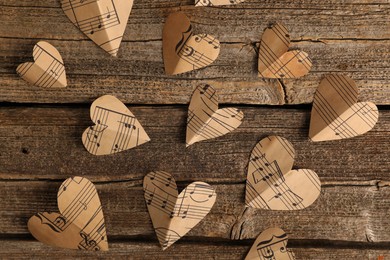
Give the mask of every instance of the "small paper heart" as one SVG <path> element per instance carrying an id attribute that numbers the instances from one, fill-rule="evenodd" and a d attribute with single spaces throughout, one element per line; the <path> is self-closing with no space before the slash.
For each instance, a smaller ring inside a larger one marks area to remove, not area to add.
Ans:
<path id="1" fill-rule="evenodd" d="M 209 84 L 204 86 L 198 86 L 195 90 L 192 96 L 189 107 L 187 123 L 186 143 L 187 147 L 197 142 L 218 137 L 224 135 L 233 131 L 240 126 L 244 117 L 243 112 L 236 108 L 228 108 L 218 109 L 218 97 L 215 90 Z"/>
<path id="2" fill-rule="evenodd" d="M 140 145 L 151 140 L 137 119 L 123 103 L 115 97 L 110 95 L 105 95 L 95 100 L 92 104 L 90 110 L 90 116 L 95 125 L 87 128 L 82 135 L 82 140 L 85 147 L 92 155 L 104 155 L 117 153 Z"/>
<path id="3" fill-rule="evenodd" d="M 244 0 L 195 0 L 195 6 L 212 6 L 229 5 L 238 4 L 244 2 Z"/>
<path id="4" fill-rule="evenodd" d="M 326 76 L 321 82 L 315 94 L 312 108 L 309 135 L 310 139 L 315 142 L 319 141 L 336 140 L 349 138 L 364 134 L 372 129 L 378 121 L 379 113 L 376 105 L 370 102 L 361 102 L 357 103 L 358 97 L 358 90 L 354 81 L 351 78 L 338 74 Z"/>
<path id="5" fill-rule="evenodd" d="M 163 55 L 166 74 L 171 75 L 178 74 L 205 67 L 215 61 L 219 54 L 220 48 L 220 42 L 214 37 L 207 34 L 201 34 L 193 35 L 190 21 L 184 13 L 179 12 L 171 14 L 167 19 L 163 31 Z"/>
<path id="6" fill-rule="evenodd" d="M 209 212 L 213 206 L 216 200 L 216 196 L 215 189 L 207 183 L 201 182 L 194 182 L 189 185 L 179 194 L 177 188 L 176 183 L 171 174 L 161 171 L 156 172 L 152 172 L 146 175 L 143 182 L 144 196 L 147 206 L 156 234 L 161 245 L 164 250 L 170 246 L 182 237 L 198 224 Z"/>
<path id="7" fill-rule="evenodd" d="M 34 62 L 27 62 L 19 65 L 16 70 L 20 77 L 21 77 L 26 81 L 36 86 L 47 88 L 63 88 L 67 86 L 67 82 L 65 69 L 63 61 L 61 56 L 57 49 L 49 43 L 41 41 L 34 46 L 33 50 L 33 54 Z"/>
<path id="8" fill-rule="evenodd" d="M 80 177 L 72 177 L 64 181 L 58 191 L 57 198 L 59 213 L 41 212 L 31 217 L 28 222 L 28 228 L 31 234 L 38 240 L 46 244 L 63 248 L 86 250 L 107 251 L 108 247 L 104 217 L 99 197 L 95 187 L 88 179 Z"/>
<path id="9" fill-rule="evenodd" d="M 261 233 L 257 238 L 254 243 L 245 259 L 246 260 L 264 260 L 268 259 L 277 260 L 294 260 L 295 256 L 293 252 L 289 249 L 287 249 L 288 236 L 282 229 L 278 228 L 269 228 Z"/>
<path id="10" fill-rule="evenodd" d="M 133 4 L 133 0 L 61 0 L 62 9 L 73 24 L 100 47 L 112 56 L 116 56 L 118 52 Z"/>
<path id="11" fill-rule="evenodd" d="M 310 169 L 291 170 L 294 162 L 295 151 L 291 143 L 284 138 L 277 136 L 270 136 L 263 139 L 257 144 L 253 150 L 249 161 L 246 186 L 246 205 L 249 207 L 273 210 L 296 210 L 303 209 L 309 206 L 319 197 L 321 189 L 321 183 L 316 173 Z"/>
<path id="12" fill-rule="evenodd" d="M 259 76 L 265 78 L 297 78 L 306 75 L 310 70 L 312 66 L 312 63 L 306 52 L 295 50 L 288 51 L 290 46 L 290 36 L 286 27 L 280 23 L 276 23 L 265 30 L 260 43 L 258 66 Z"/>

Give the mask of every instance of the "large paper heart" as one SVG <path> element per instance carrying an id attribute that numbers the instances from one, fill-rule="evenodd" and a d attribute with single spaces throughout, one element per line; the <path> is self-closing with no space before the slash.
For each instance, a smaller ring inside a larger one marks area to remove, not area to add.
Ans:
<path id="1" fill-rule="evenodd" d="M 95 125 L 87 128 L 82 135 L 82 140 L 85 147 L 92 155 L 104 155 L 117 153 L 140 145 L 151 140 L 137 119 L 123 103 L 115 97 L 110 95 L 105 95 L 95 100 L 92 104 L 90 110 L 90 116 Z"/>
<path id="2" fill-rule="evenodd" d="M 189 107 L 187 123 L 186 143 L 187 147 L 190 145 L 200 141 L 215 138 L 221 136 L 233 131 L 240 126 L 244 117 L 243 112 L 235 108 L 228 108 L 218 109 L 218 98 L 214 89 L 209 84 L 204 86 L 200 86 L 196 88 L 192 96 Z"/>
<path id="3" fill-rule="evenodd" d="M 229 5 L 238 4 L 242 2 L 244 2 L 244 0 L 195 0 L 195 6 L 212 6 Z"/>
<path id="4" fill-rule="evenodd" d="M 277 23 L 266 29 L 262 37 L 260 44 L 258 66 L 259 76 L 266 78 L 297 78 L 306 75 L 310 70 L 312 66 L 312 63 L 307 53 L 297 50 L 288 51 L 290 44 L 290 36 L 286 28 L 283 24 Z"/>
<path id="5" fill-rule="evenodd" d="M 143 182 L 144 194 L 147 206 L 156 234 L 161 245 L 164 250 L 170 246 L 182 237 L 199 223 L 209 212 L 213 206 L 216 200 L 216 196 L 215 189 L 207 183 L 201 182 L 194 182 L 188 185 L 179 195 L 175 181 L 171 174 L 159 171 L 160 172 L 152 172 L 146 175 Z"/>
<path id="6" fill-rule="evenodd" d="M 163 31 L 163 53 L 165 70 L 168 75 L 174 75 L 205 67 L 211 64 L 218 57 L 220 49 L 220 44 L 218 40 L 212 36 L 207 34 L 201 34 L 193 35 L 190 21 L 184 13 L 178 12 L 171 14 L 167 19 Z"/>
<path id="7" fill-rule="evenodd" d="M 378 120 L 379 114 L 376 105 L 370 102 L 361 102 L 357 103 L 358 95 L 358 90 L 354 81 L 351 78 L 338 74 L 328 76 L 322 80 L 315 94 L 311 116 L 309 136 L 312 141 L 322 141 L 344 139 L 364 134 L 373 128 Z"/>
<path id="8" fill-rule="evenodd" d="M 100 47 L 112 56 L 116 56 L 120 46 L 127 23 L 133 4 L 133 0 L 61 0 L 62 8 L 65 13 L 75 26 L 79 28 L 80 30 Z"/>
<path id="9" fill-rule="evenodd" d="M 57 198 L 59 213 L 41 212 L 31 217 L 28 222 L 28 228 L 31 234 L 38 240 L 46 244 L 63 248 L 87 250 L 97 250 L 108 251 L 108 245 L 104 218 L 102 208 L 96 188 L 88 179 L 80 177 L 72 177 L 64 181 L 58 191 Z"/>
<path id="10" fill-rule="evenodd" d="M 30 83 L 36 86 L 47 88 L 62 88 L 67 86 L 67 82 L 65 69 L 63 61 L 61 56 L 57 49 L 49 43 L 41 41 L 34 46 L 33 50 L 33 54 L 34 62 L 27 62 L 19 65 L 16 70 L 19 75 L 25 80 Z"/>
<path id="11" fill-rule="evenodd" d="M 289 249 L 287 249 L 288 236 L 282 229 L 278 228 L 269 228 L 261 233 L 257 238 L 254 243 L 245 259 L 246 260 L 268 260 L 266 259 L 273 260 L 294 260 L 295 256 L 293 252 Z"/>
<path id="12" fill-rule="evenodd" d="M 257 144 L 253 150 L 249 161 L 246 188 L 246 205 L 249 207 L 273 210 L 297 210 L 305 208 L 312 204 L 320 196 L 321 184 L 317 175 L 314 171 L 307 169 L 291 170 L 294 162 L 295 151 L 291 143 L 284 138 L 277 136 L 270 136 L 263 139 Z"/>

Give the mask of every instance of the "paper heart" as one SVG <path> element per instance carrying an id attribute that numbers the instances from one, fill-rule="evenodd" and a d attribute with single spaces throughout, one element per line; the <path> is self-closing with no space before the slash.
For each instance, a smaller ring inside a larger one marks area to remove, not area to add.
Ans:
<path id="1" fill-rule="evenodd" d="M 46 212 L 38 213 L 30 218 L 28 222 L 28 228 L 31 234 L 38 240 L 46 244 L 63 248 L 87 250 L 95 250 L 108 251 L 108 245 L 104 218 L 102 208 L 96 188 L 88 179 L 80 177 L 72 177 L 64 181 L 58 191 L 57 198 L 59 213 L 52 213 Z"/>
<path id="2" fill-rule="evenodd" d="M 238 4 L 242 2 L 244 2 L 244 0 L 195 0 L 195 6 L 212 6 L 229 5 Z"/>
<path id="3" fill-rule="evenodd" d="M 137 119 L 123 103 L 115 97 L 110 95 L 105 95 L 95 100 L 92 104 L 90 110 L 90 116 L 95 125 L 87 128 L 82 135 L 82 140 L 85 147 L 92 155 L 104 155 L 116 153 L 138 146 L 151 140 Z"/>
<path id="4" fill-rule="evenodd" d="M 152 172 L 146 175 L 143 182 L 144 196 L 147 206 L 156 234 L 161 245 L 164 250 L 181 238 L 200 222 L 209 212 L 215 203 L 216 197 L 215 189 L 207 183 L 201 182 L 194 182 L 188 185 L 179 195 L 175 181 L 171 174 L 161 171 L 156 172 Z"/>
<path id="5" fill-rule="evenodd" d="M 112 56 L 116 56 L 120 46 L 127 23 L 133 4 L 133 0 L 65 0 L 61 0 L 62 9 L 73 24 L 100 47 Z"/>
<path id="6" fill-rule="evenodd" d="M 294 260 L 295 256 L 293 252 L 289 249 L 287 249 L 288 236 L 282 229 L 278 228 L 269 228 L 261 233 L 257 238 L 254 243 L 245 259 L 246 260 L 258 260 L 256 259 L 263 260 L 269 259 L 276 260 Z"/>
<path id="7" fill-rule="evenodd" d="M 295 151 L 291 143 L 284 138 L 277 136 L 270 136 L 263 139 L 257 144 L 253 150 L 249 161 L 246 188 L 246 205 L 249 207 L 273 210 L 297 210 L 305 208 L 309 206 L 317 199 L 320 194 L 321 186 L 320 180 L 315 172 L 309 169 L 291 170 L 294 162 Z"/>
<path id="8" fill-rule="evenodd" d="M 338 74 L 328 76 L 322 80 L 315 94 L 311 116 L 309 136 L 312 141 L 322 141 L 344 139 L 364 134 L 373 128 L 378 120 L 379 114 L 376 105 L 370 102 L 361 102 L 357 103 L 358 95 L 358 90 L 354 81 L 351 78 Z"/>
<path id="9" fill-rule="evenodd" d="M 218 98 L 214 89 L 209 84 L 204 86 L 198 86 L 195 90 L 192 96 L 189 107 L 187 123 L 186 143 L 187 147 L 190 145 L 200 141 L 215 138 L 221 136 L 233 131 L 240 126 L 244 117 L 243 112 L 235 108 L 228 108 L 218 109 Z"/>
<path id="10" fill-rule="evenodd" d="M 218 40 L 212 36 L 207 34 L 201 34 L 193 35 L 190 21 L 184 13 L 178 12 L 171 14 L 167 19 L 163 31 L 163 53 L 165 70 L 168 75 L 174 75 L 205 67 L 211 64 L 218 57 L 220 49 L 220 44 Z"/>
<path id="11" fill-rule="evenodd" d="M 67 86 L 66 74 L 64 64 L 61 56 L 57 49 L 49 43 L 41 41 L 34 46 L 33 50 L 33 54 L 34 62 L 27 62 L 19 65 L 16 70 L 20 77 L 21 77 L 26 81 L 36 86 L 47 88 L 62 88 Z"/>
<path id="12" fill-rule="evenodd" d="M 286 28 L 283 24 L 277 23 L 272 26 L 267 28 L 263 34 L 260 44 L 258 66 L 259 76 L 265 78 L 297 78 L 306 75 L 310 70 L 312 66 L 312 63 L 307 53 L 297 50 L 288 51 L 290 44 L 290 37 Z"/>

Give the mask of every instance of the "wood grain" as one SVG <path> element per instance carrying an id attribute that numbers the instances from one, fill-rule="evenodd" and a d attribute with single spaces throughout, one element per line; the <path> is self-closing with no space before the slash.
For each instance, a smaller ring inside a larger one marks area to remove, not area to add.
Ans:
<path id="1" fill-rule="evenodd" d="M 206 82 L 215 86 L 220 93 L 221 103 L 266 104 L 293 104 L 310 103 L 316 88 L 324 74 L 340 72 L 352 77 L 358 84 L 361 94 L 361 100 L 384 104 L 390 104 L 389 66 L 390 27 L 386 26 L 389 13 L 389 3 L 385 0 L 375 2 L 358 0 L 342 1 L 324 1 L 320 3 L 288 1 L 248 1 L 237 6 L 225 8 L 194 8 L 191 0 L 181 1 L 169 1 L 151 0 L 141 3 L 135 3 L 118 59 L 110 57 L 97 47 L 72 25 L 63 13 L 57 1 L 35 1 L 33 5 L 28 1 L 0 1 L 2 21 L 0 28 L 0 91 L 0 101 L 17 102 L 60 103 L 88 103 L 98 95 L 107 94 L 114 94 L 128 103 L 151 104 L 187 104 L 194 87 Z M 192 20 L 196 32 L 208 32 L 218 37 L 222 43 L 221 53 L 217 61 L 207 68 L 173 77 L 165 75 L 162 58 L 162 46 L 161 37 L 162 27 L 168 14 L 181 8 Z M 294 41 L 291 48 L 300 48 L 308 52 L 313 61 L 312 73 L 302 79 L 284 81 L 284 89 L 274 80 L 264 80 L 257 77 L 257 58 L 256 49 L 263 30 L 269 23 L 280 20 L 286 24 Z M 28 85 L 14 73 L 18 64 L 31 59 L 32 46 L 40 39 L 48 40 L 57 47 L 62 54 L 65 62 L 69 80 L 69 88 L 62 90 L 44 90 Z"/>

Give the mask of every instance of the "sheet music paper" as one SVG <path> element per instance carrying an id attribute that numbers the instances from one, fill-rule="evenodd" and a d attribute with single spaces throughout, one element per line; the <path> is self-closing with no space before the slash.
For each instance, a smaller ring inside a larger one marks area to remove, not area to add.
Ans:
<path id="1" fill-rule="evenodd" d="M 209 212 L 213 206 L 216 200 L 216 193 L 214 188 L 208 184 L 203 182 L 194 182 L 189 185 L 179 194 L 177 188 L 176 183 L 172 175 L 166 172 L 159 171 L 153 172 L 146 175 L 143 182 L 144 196 L 151 219 L 158 239 L 163 250 L 166 249 L 182 237 L 198 224 Z"/>
<path id="2" fill-rule="evenodd" d="M 242 2 L 244 2 L 244 0 L 195 0 L 195 6 L 212 6 L 229 5 L 238 4 Z"/>
<path id="3" fill-rule="evenodd" d="M 309 135 L 310 139 L 315 142 L 319 141 L 336 140 L 349 138 L 364 134 L 372 129 L 378 121 L 379 113 L 376 105 L 370 102 L 361 102 L 357 103 L 358 99 L 358 90 L 354 81 L 349 77 L 339 74 L 334 74 L 326 77 L 322 80 L 315 94 L 313 104 L 311 115 Z"/>
<path id="4" fill-rule="evenodd" d="M 80 30 L 100 47 L 112 56 L 117 56 L 118 52 L 133 4 L 133 0 L 82 0 L 84 1 L 76 0 L 61 0 L 62 8 L 65 13 L 75 26 L 79 28 Z"/>
<path id="5" fill-rule="evenodd" d="M 294 260 L 295 256 L 293 252 L 289 249 L 287 249 L 288 236 L 282 229 L 278 228 L 269 228 L 264 231 L 258 236 L 245 259 L 246 260 Z"/>
<path id="6" fill-rule="evenodd" d="M 214 36 L 207 34 L 200 34 L 194 35 L 192 32 L 192 27 L 189 19 L 183 12 L 177 12 L 170 15 L 166 20 L 163 31 L 163 55 L 166 74 L 173 75 L 182 73 L 206 67 L 216 60 L 220 51 L 220 43 Z"/>
<path id="7" fill-rule="evenodd" d="M 137 119 L 123 103 L 115 97 L 110 95 L 105 95 L 95 100 L 92 104 L 90 110 L 90 116 L 95 125 L 87 128 L 82 135 L 82 141 L 87 151 L 94 155 L 104 155 L 117 153 L 126 150 L 130 149 L 150 141 L 149 137 Z"/>
<path id="8" fill-rule="evenodd" d="M 277 136 L 270 136 L 261 140 L 255 147 L 252 152 L 249 160 L 246 187 L 246 205 L 249 207 L 266 209 L 271 210 L 298 210 L 303 209 L 309 206 L 319 197 L 321 189 L 321 184 L 317 175 L 314 171 L 307 169 L 291 170 L 293 165 L 295 155 L 295 151 L 292 145 L 287 139 Z"/>
<path id="9" fill-rule="evenodd" d="M 242 111 L 236 108 L 228 108 L 218 109 L 218 97 L 214 88 L 209 85 L 202 86 L 198 86 L 193 93 L 189 107 L 187 123 L 186 143 L 187 147 L 197 142 L 218 137 L 231 132 L 240 126 L 244 117 L 244 115 Z"/>
<path id="10" fill-rule="evenodd" d="M 268 78 L 297 78 L 306 75 L 310 70 L 312 66 L 312 63 L 306 52 L 295 50 L 288 51 L 290 46 L 290 36 L 286 27 L 282 23 L 277 23 L 265 29 L 260 43 L 258 65 L 259 77 Z"/>
<path id="11" fill-rule="evenodd" d="M 65 68 L 63 60 L 60 54 L 56 48 L 50 44 L 44 41 L 40 41 L 34 46 L 33 50 L 33 54 L 34 62 L 27 62 L 19 65 L 16 70 L 20 77 L 21 77 L 26 81 L 36 86 L 47 88 L 63 88 L 67 86 L 67 82 Z"/>
<path id="12" fill-rule="evenodd" d="M 58 191 L 57 198 L 59 213 L 44 212 L 40 212 L 30 218 L 28 222 L 28 228 L 30 232 L 35 238 L 43 243 L 50 245 L 64 248 L 85 250 L 102 251 L 108 251 L 108 245 L 105 224 L 102 208 L 98 194 L 94 185 L 88 179 L 80 177 L 71 177 L 64 181 Z"/>

